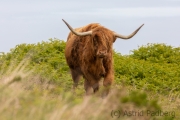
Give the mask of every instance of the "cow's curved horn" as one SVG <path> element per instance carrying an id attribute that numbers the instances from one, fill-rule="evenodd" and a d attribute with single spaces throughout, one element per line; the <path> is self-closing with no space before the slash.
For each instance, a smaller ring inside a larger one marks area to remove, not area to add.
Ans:
<path id="1" fill-rule="evenodd" d="M 83 36 L 92 35 L 92 31 L 82 32 L 76 32 L 66 21 L 62 19 L 67 26 L 71 31 L 72 32 L 76 35 L 79 36 Z"/>
<path id="2" fill-rule="evenodd" d="M 117 33 L 114 33 L 115 36 L 122 39 L 129 39 L 133 37 L 141 28 L 144 24 L 142 24 L 139 28 L 129 35 L 127 36 L 121 35 Z"/>

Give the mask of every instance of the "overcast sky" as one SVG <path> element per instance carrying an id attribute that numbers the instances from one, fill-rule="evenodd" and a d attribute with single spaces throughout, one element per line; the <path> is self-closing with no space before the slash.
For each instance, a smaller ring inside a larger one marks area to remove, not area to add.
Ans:
<path id="1" fill-rule="evenodd" d="M 0 0 L 0 52 L 7 52 L 18 44 L 25 43 L 34 43 L 41 42 L 42 40 L 46 41 L 50 38 L 56 38 L 67 41 L 66 40 L 69 30 L 62 20 L 64 19 L 74 28 L 80 27 L 86 25 L 90 23 L 99 23 L 104 26 L 120 34 L 127 35 L 131 33 L 141 25 L 144 23 L 145 24 L 139 32 L 132 38 L 128 40 L 117 39 L 114 45 L 114 49 L 119 52 L 123 54 L 129 54 L 129 51 L 138 48 L 138 46 L 145 45 L 148 43 L 165 43 L 172 46 L 176 47 L 180 47 L 180 0 L 152 0 L 148 1 L 142 0 L 92 0 L 89 1 L 81 0 L 72 1 L 68 0 L 33 0 L 29 1 L 25 0 Z"/>

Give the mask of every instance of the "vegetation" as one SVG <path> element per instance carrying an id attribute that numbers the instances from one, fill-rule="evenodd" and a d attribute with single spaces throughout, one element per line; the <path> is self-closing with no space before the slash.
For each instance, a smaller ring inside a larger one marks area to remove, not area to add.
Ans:
<path id="1" fill-rule="evenodd" d="M 169 91 L 178 92 L 180 91 L 180 86 L 179 88 L 180 82 L 180 48 L 174 48 L 170 46 L 163 44 L 149 44 L 146 46 L 142 46 L 141 48 L 140 46 L 138 50 L 133 50 L 131 55 L 127 56 L 123 56 L 118 54 L 115 54 L 115 68 L 117 81 L 121 84 L 121 80 L 123 80 L 124 79 L 127 84 L 135 87 L 139 89 L 143 89 L 147 91 L 153 91 L 159 93 L 165 94 L 169 94 Z"/>
<path id="2" fill-rule="evenodd" d="M 131 55 L 121 55 L 120 53 L 114 52 L 114 58 L 115 80 L 110 95 L 106 98 L 102 99 L 97 92 L 97 95 L 88 96 L 84 96 L 83 80 L 80 82 L 75 94 L 71 91 L 72 87 L 72 81 L 68 66 L 67 66 L 64 55 L 65 42 L 55 38 L 45 42 L 45 41 L 35 44 L 21 44 L 12 49 L 7 53 L 0 54 L 0 120 L 13 119 L 23 120 L 26 119 L 44 120 L 75 119 L 101 119 L 143 119 L 166 119 L 168 120 L 180 118 L 180 100 L 179 96 L 180 88 L 180 47 L 175 48 L 165 44 L 149 44 L 140 47 L 136 50 L 132 50 Z"/>

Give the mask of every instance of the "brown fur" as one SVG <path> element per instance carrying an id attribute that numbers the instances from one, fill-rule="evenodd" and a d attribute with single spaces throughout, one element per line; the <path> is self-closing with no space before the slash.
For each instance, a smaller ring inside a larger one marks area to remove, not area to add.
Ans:
<path id="1" fill-rule="evenodd" d="M 68 66 L 69 65 L 74 83 L 74 88 L 77 87 L 78 82 L 80 78 L 80 76 L 83 76 L 85 80 L 84 86 L 87 94 L 89 94 L 90 89 L 93 88 L 94 92 L 98 91 L 99 87 L 99 82 L 102 77 L 104 78 L 103 85 L 108 88 L 109 88 L 109 87 L 112 83 L 114 79 L 113 64 L 113 55 L 112 57 L 113 52 L 112 47 L 113 43 L 116 39 L 117 38 L 113 35 L 113 31 L 110 30 L 96 23 L 94 23 L 83 27 L 75 29 L 75 30 L 79 32 L 92 31 L 92 35 L 84 36 L 77 36 L 71 32 L 69 34 L 66 45 L 65 51 L 65 55 Z M 110 89 L 107 89 L 106 93 L 104 94 L 108 94 L 109 90 Z M 99 57 L 99 55 L 103 56 L 104 57 Z"/>

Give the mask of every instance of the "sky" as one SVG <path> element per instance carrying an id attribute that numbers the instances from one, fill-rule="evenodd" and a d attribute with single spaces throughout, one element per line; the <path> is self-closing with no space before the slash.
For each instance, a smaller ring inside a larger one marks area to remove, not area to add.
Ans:
<path id="1" fill-rule="evenodd" d="M 114 50 L 123 54 L 130 54 L 130 51 L 134 49 L 138 49 L 138 46 L 146 45 L 149 43 L 164 43 L 176 47 L 180 47 L 180 0 L 152 0 L 148 1 L 142 0 L 98 0 L 100 1 L 94 0 L 89 1 L 79 0 L 74 1 L 72 0 L 30 0 L 32 1 L 24 0 L 1 0 L 0 3 L 0 52 L 9 52 L 12 47 L 13 49 L 16 45 L 24 43 L 37 43 L 43 41 L 48 41 L 49 38 L 57 38 L 66 42 L 67 36 L 70 31 L 64 23 L 62 19 L 66 20 L 73 28 L 81 27 L 86 25 L 90 23 L 99 23 L 105 27 L 116 32 L 120 34 L 127 35 L 131 33 L 135 30 L 141 25 L 144 24 L 140 31 L 132 38 L 128 40 L 118 39 L 116 41 L 113 45 Z"/>

